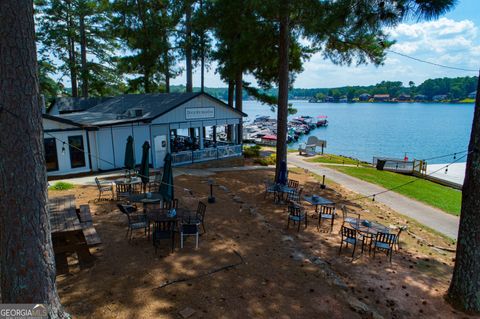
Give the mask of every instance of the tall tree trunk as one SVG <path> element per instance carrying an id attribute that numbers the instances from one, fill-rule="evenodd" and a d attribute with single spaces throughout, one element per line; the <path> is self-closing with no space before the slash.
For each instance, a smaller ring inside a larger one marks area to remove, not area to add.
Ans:
<path id="1" fill-rule="evenodd" d="M 49 309 L 49 318 L 63 318 L 67 316 L 60 303 L 55 284 L 55 264 L 46 205 L 47 197 L 47 185 L 41 110 L 39 103 L 39 95 L 32 0 L 2 0 L 0 4 L 0 77 L 0 123 L 2 134 L 0 141 L 0 191 L 2 197 L 0 202 L 0 282 L 2 303 L 45 303 Z"/>
<path id="2" fill-rule="evenodd" d="M 72 14 L 72 10 L 71 6 L 70 1 L 67 1 L 69 8 L 69 13 L 67 17 L 68 25 L 68 33 L 69 55 L 69 66 L 71 82 L 71 91 L 72 97 L 77 97 L 78 95 L 77 75 L 76 56 L 75 46 L 74 29 Z"/>
<path id="3" fill-rule="evenodd" d="M 477 90 L 473 122 L 466 167 L 466 171 L 462 194 L 462 205 L 460 217 L 459 236 L 458 234 L 455 266 L 447 297 L 450 303 L 461 310 L 476 313 L 480 313 L 480 206 L 480 101 L 480 79 L 477 84 Z"/>
<path id="4" fill-rule="evenodd" d="M 235 85 L 234 81 L 230 79 L 228 82 L 228 106 L 232 108 L 234 107 L 234 97 Z"/>
<path id="5" fill-rule="evenodd" d="M 236 73 L 235 84 L 235 107 L 238 111 L 242 112 L 243 110 L 243 82 L 242 84 L 243 78 L 243 74 L 240 70 Z M 238 126 L 238 139 L 239 143 L 242 143 L 243 135 L 243 127 L 242 122 L 241 120 Z"/>
<path id="6" fill-rule="evenodd" d="M 169 50 L 168 45 L 164 53 L 164 57 L 165 79 L 165 89 L 166 93 L 170 93 L 170 64 L 168 52 Z"/>
<path id="7" fill-rule="evenodd" d="M 149 93 L 151 92 L 150 85 L 150 74 L 147 70 L 145 73 L 144 71 L 144 77 L 143 81 L 144 83 L 144 87 L 145 93 Z M 147 68 L 148 68 L 148 66 L 144 67 Z"/>
<path id="8" fill-rule="evenodd" d="M 185 46 L 186 68 L 186 92 L 193 92 L 192 71 L 192 32 L 191 19 L 192 7 L 189 1 L 187 1 L 185 11 L 186 21 L 185 19 L 186 27 L 186 41 Z"/>
<path id="9" fill-rule="evenodd" d="M 88 97 L 88 74 L 87 57 L 86 40 L 85 23 L 85 19 L 84 14 L 80 15 L 80 35 L 81 57 L 81 67 L 82 89 L 82 96 L 86 98 Z"/>
<path id="10" fill-rule="evenodd" d="M 288 59 L 289 53 L 289 6 L 288 0 L 281 1 L 280 20 L 279 45 L 279 80 L 278 97 L 277 120 L 277 131 L 276 154 L 276 169 L 275 180 L 277 180 L 281 162 L 287 160 L 287 130 L 288 108 L 289 69 Z"/>
<path id="11" fill-rule="evenodd" d="M 201 92 L 204 92 L 204 81 L 205 61 L 205 47 L 204 30 L 202 30 L 201 33 L 200 38 L 201 36 L 200 42 L 201 40 Z M 203 2 L 204 1 L 200 0 L 200 10 L 203 17 Z"/>

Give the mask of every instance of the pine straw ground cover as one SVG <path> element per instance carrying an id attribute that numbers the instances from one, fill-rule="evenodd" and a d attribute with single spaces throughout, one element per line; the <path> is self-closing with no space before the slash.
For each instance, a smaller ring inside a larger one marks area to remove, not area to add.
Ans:
<path id="1" fill-rule="evenodd" d="M 76 194 L 77 205 L 89 203 L 93 214 L 94 224 L 103 242 L 101 248 L 95 250 L 96 261 L 90 268 L 80 269 L 74 265 L 75 259 L 71 258 L 71 273 L 57 276 L 59 294 L 66 309 L 76 318 L 182 318 L 180 311 L 190 308 L 195 313 L 189 318 L 369 318 L 373 317 L 398 318 L 464 318 L 465 315 L 455 312 L 443 299 L 451 274 L 454 254 L 434 247 L 455 248 L 452 241 L 442 237 L 395 213 L 379 203 L 366 200 L 348 204 L 349 209 L 360 212 L 363 218 L 375 220 L 385 225 L 408 224 L 410 234 L 402 234 L 400 251 L 395 253 L 391 265 L 385 256 L 380 254 L 374 259 L 367 253 L 352 260 L 348 249 L 338 256 L 340 217 L 336 222 L 332 233 L 318 232 L 316 226 L 316 219 L 310 218 L 307 230 L 286 229 L 285 206 L 273 204 L 271 197 L 264 199 L 263 180 L 273 178 L 273 170 L 218 173 L 213 177 L 216 184 L 214 191 L 217 202 L 207 206 L 206 223 L 207 233 L 201 236 L 199 249 L 195 251 L 193 239 L 188 240 L 185 249 L 169 254 L 167 244 L 156 254 L 151 244 L 139 230 L 131 244 L 125 239 L 126 219 L 116 208 L 113 201 L 94 202 L 97 192 L 95 187 L 77 187 L 73 190 L 51 192 L 50 196 Z M 180 189 L 175 190 L 181 206 L 194 208 L 198 200 L 206 201 L 209 189 L 205 177 L 183 175 L 175 178 L 175 185 L 193 189 L 195 198 Z M 298 169 L 290 171 L 290 178 L 299 180 L 306 193 L 319 192 L 317 177 Z M 320 195 L 335 200 L 356 196 L 330 181 Z M 208 275 L 205 274 L 230 265 L 237 265 Z M 179 279 L 184 281 L 165 285 Z"/>

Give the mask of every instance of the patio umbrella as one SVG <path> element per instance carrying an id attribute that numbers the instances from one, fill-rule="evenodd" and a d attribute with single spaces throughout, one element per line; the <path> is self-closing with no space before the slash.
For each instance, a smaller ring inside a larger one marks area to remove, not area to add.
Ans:
<path id="1" fill-rule="evenodd" d="M 135 160 L 134 147 L 133 145 L 134 141 L 132 136 L 129 136 L 127 139 L 127 143 L 125 152 L 125 156 L 124 165 L 127 169 L 131 170 L 135 168 Z"/>
<path id="2" fill-rule="evenodd" d="M 280 168 L 277 180 L 278 185 L 279 184 L 286 185 L 287 183 L 287 166 L 285 161 L 282 161 L 280 164 Z"/>
<path id="3" fill-rule="evenodd" d="M 142 157 L 139 174 L 141 175 L 142 183 L 146 185 L 149 181 L 149 152 L 150 146 L 148 142 L 149 141 L 145 141 L 142 147 Z"/>
<path id="4" fill-rule="evenodd" d="M 167 153 L 164 160 L 164 171 L 161 184 L 159 188 L 159 192 L 162 196 L 165 201 L 170 201 L 174 199 L 173 175 L 172 170 L 172 158 L 170 154 L 171 153 Z"/>

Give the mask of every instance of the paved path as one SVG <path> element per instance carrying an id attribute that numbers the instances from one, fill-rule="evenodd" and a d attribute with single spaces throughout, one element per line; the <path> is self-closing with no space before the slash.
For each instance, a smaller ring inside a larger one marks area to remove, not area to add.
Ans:
<path id="1" fill-rule="evenodd" d="M 400 214 L 410 217 L 427 226 L 451 238 L 457 239 L 458 232 L 459 218 L 455 216 L 446 213 L 436 208 L 427 205 L 394 192 L 389 192 L 375 196 L 375 200 L 388 206 Z M 318 175 L 326 175 L 327 178 L 339 184 L 350 190 L 363 195 L 368 195 L 386 190 L 385 188 L 369 183 L 320 165 L 304 161 L 303 158 L 295 154 L 288 154 L 289 163 L 308 170 Z"/>

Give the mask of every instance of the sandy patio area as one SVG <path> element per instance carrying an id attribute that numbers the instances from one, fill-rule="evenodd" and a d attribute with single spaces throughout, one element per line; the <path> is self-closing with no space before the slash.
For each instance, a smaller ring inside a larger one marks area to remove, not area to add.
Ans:
<path id="1" fill-rule="evenodd" d="M 213 177 L 215 184 L 214 193 L 217 203 L 207 205 L 206 218 L 207 233 L 200 237 L 200 249 L 194 250 L 194 240 L 189 239 L 182 251 L 178 244 L 174 253 L 169 255 L 168 242 L 155 255 L 155 249 L 140 230 L 130 244 L 125 237 L 127 218 L 119 212 L 114 201 L 94 202 L 98 190 L 93 186 L 80 186 L 68 191 L 50 191 L 50 197 L 75 194 L 77 205 L 89 203 L 96 229 L 104 243 L 92 251 L 97 258 L 91 267 L 80 269 L 71 257 L 70 273 L 57 276 L 59 293 L 64 306 L 76 318 L 183 318 L 180 312 L 193 312 L 190 318 L 463 318 L 467 316 L 453 310 L 443 299 L 452 273 L 454 243 L 370 200 L 364 200 L 348 203 L 348 208 L 361 213 L 362 218 L 374 220 L 386 225 L 408 225 L 408 232 L 401 235 L 401 249 L 394 253 L 392 263 L 382 254 L 373 255 L 357 253 L 352 261 L 350 247 L 339 256 L 341 211 L 332 233 L 317 231 L 315 218 L 309 218 L 309 227 L 298 232 L 293 228 L 286 230 L 285 206 L 274 204 L 271 196 L 264 200 L 264 179 L 273 179 L 273 170 L 216 173 Z M 199 200 L 206 202 L 209 189 L 205 177 L 182 175 L 175 178 L 176 194 L 181 206 L 194 209 Z M 336 202 L 356 195 L 328 181 L 326 190 L 320 190 L 318 177 L 299 169 L 290 170 L 290 178 L 299 180 L 305 194 L 317 193 Z M 315 209 L 305 202 L 312 217 Z M 208 274 L 225 266 L 232 266 L 227 269 Z M 185 280 L 162 287 L 166 282 Z M 181 188 L 193 189 L 193 196 Z"/>

